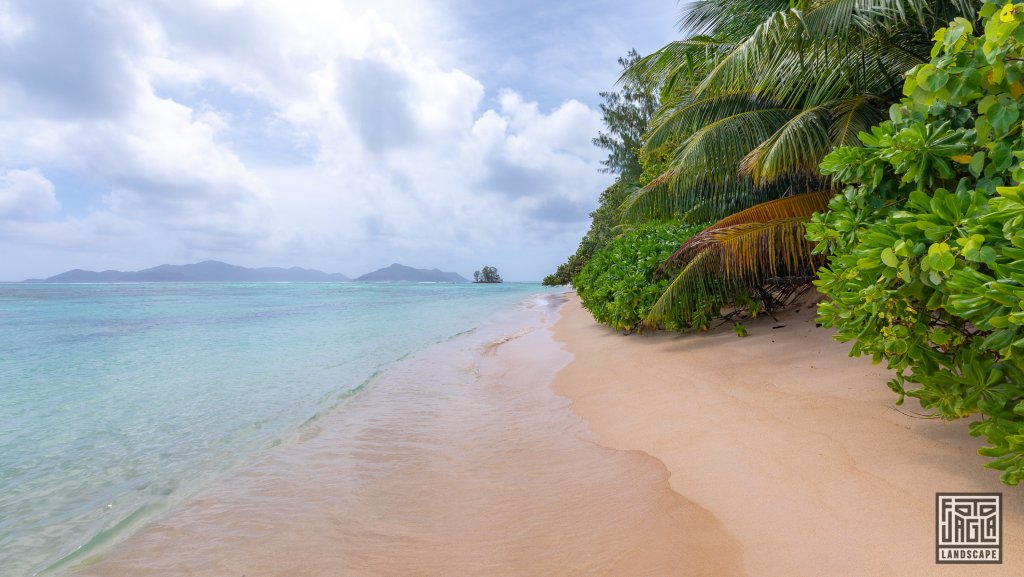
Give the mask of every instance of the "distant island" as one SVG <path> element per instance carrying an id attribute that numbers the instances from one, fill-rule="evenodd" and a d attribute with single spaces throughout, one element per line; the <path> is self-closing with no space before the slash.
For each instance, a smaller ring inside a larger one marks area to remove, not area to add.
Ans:
<path id="1" fill-rule="evenodd" d="M 249 268 L 212 260 L 182 265 L 162 265 L 138 271 L 119 271 L 115 270 L 95 271 L 74 269 L 43 279 L 27 279 L 23 283 L 119 283 L 142 282 L 353 282 L 352 278 L 340 273 L 326 273 L 318 270 L 295 267 L 287 268 L 273 267 Z M 395 263 L 389 266 L 358 277 L 355 282 L 416 282 L 465 283 L 471 281 L 454 272 L 445 272 L 438 269 L 418 269 Z"/>
<path id="2" fill-rule="evenodd" d="M 359 282 L 427 282 L 450 283 L 466 283 L 470 281 L 456 272 L 445 272 L 438 269 L 418 269 L 395 263 L 389 266 L 370 273 L 365 274 L 355 279 Z"/>
<path id="3" fill-rule="evenodd" d="M 483 269 L 474 272 L 474 283 L 483 284 L 493 284 L 502 283 L 503 280 L 495 267 L 489 266 L 484 266 Z"/>
<path id="4" fill-rule="evenodd" d="M 257 268 L 247 268 L 213 260 L 209 260 L 193 264 L 179 265 L 162 265 L 138 271 L 126 271 L 108 270 L 99 272 L 77 269 L 72 270 L 44 279 L 30 279 L 22 282 L 35 283 L 103 283 L 134 282 L 339 282 L 352 281 L 346 275 L 296 267 L 288 268 L 269 267 Z"/>

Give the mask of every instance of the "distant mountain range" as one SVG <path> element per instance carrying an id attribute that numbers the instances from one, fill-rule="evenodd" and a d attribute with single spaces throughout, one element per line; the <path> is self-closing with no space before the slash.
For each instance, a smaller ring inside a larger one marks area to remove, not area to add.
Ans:
<path id="1" fill-rule="evenodd" d="M 26 282 L 73 283 L 160 282 L 333 282 L 350 281 L 350 278 L 340 273 L 330 274 L 319 271 L 297 267 L 287 268 L 270 267 L 258 268 L 248 268 L 217 261 L 209 260 L 200 263 L 181 265 L 163 265 L 139 271 L 123 271 L 109 270 L 100 272 L 75 269 L 44 279 L 31 279 Z"/>
<path id="2" fill-rule="evenodd" d="M 353 280 L 341 273 L 326 273 L 316 270 L 297 267 L 287 268 L 272 267 L 248 268 L 212 260 L 184 265 L 163 265 L 139 271 L 127 271 L 106 270 L 101 272 L 75 269 L 44 279 L 30 279 L 22 282 L 33 283 L 106 283 L 133 282 L 348 282 Z M 397 263 L 359 277 L 357 281 L 370 282 L 470 282 L 465 278 L 453 272 L 444 272 L 437 269 L 415 269 Z"/>
<path id="3" fill-rule="evenodd" d="M 427 282 L 450 283 L 463 283 L 470 281 L 455 272 L 445 272 L 438 269 L 417 269 L 395 263 L 387 267 L 360 276 L 355 280 L 362 282 Z"/>

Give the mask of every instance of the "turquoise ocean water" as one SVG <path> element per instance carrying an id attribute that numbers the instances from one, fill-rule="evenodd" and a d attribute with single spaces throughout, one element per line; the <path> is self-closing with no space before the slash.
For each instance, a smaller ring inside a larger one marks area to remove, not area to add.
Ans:
<path id="1" fill-rule="evenodd" d="M 48 574 L 85 556 L 194 493 L 214 479 L 292 435 L 406 355 L 473 329 L 494 313 L 547 290 L 535 284 L 469 285 L 401 284 L 158 284 L 90 285 L 0 285 L 0 574 L 15 576 Z"/>

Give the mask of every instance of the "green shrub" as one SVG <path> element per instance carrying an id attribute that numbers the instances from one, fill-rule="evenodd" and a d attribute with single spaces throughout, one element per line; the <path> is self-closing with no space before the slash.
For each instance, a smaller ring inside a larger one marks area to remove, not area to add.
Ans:
<path id="1" fill-rule="evenodd" d="M 832 201 L 828 214 L 816 216 L 808 228 L 810 239 L 831 256 L 816 284 L 829 299 L 818 307 L 821 324 L 838 329 L 836 339 L 854 342 L 851 355 L 865 354 L 897 371 L 890 387 L 901 396 L 916 397 L 925 408 L 946 419 L 979 416 L 970 426 L 971 435 L 985 437 L 990 445 L 978 451 L 995 459 L 986 465 L 1002 471 L 1001 481 L 1014 486 L 1024 478 L 1024 232 L 1022 113 L 1024 109 L 1024 53 L 1024 5 L 986 3 L 982 11 L 985 35 L 976 38 L 972 24 L 961 17 L 936 33 L 932 61 L 912 70 L 905 81 L 903 102 L 892 107 L 889 120 L 861 135 L 865 148 L 839 148 L 823 160 L 822 169 L 850 187 Z"/>
<path id="2" fill-rule="evenodd" d="M 658 279 L 654 278 L 658 267 L 685 241 L 707 226 L 670 223 L 646 223 L 615 239 L 595 253 L 573 282 L 584 307 L 589 310 L 597 321 L 619 330 L 633 331 L 638 329 L 652 307 L 668 286 L 673 275 L 659 275 Z M 676 330 L 684 328 L 670 323 L 666 328 Z"/>

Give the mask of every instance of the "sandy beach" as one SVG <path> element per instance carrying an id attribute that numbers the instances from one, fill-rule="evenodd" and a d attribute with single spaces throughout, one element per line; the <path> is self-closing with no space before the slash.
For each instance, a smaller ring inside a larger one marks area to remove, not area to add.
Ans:
<path id="1" fill-rule="evenodd" d="M 750 336 L 738 338 L 728 324 L 704 334 L 624 336 L 596 324 L 574 297 L 563 308 L 555 336 L 575 358 L 558 376 L 553 389 L 572 400 L 572 409 L 584 418 L 606 447 L 642 451 L 660 460 L 670 472 L 670 486 L 679 494 L 714 518 L 737 545 L 741 572 L 750 576 L 1019 575 L 1024 564 L 1024 506 L 1015 488 L 1000 484 L 997 473 L 980 467 L 986 460 L 975 453 L 982 441 L 967 436 L 967 423 L 921 419 L 911 414 L 921 410 L 912 399 L 896 408 L 894 395 L 887 387 L 888 371 L 864 358 L 848 358 L 848 345 L 832 341 L 829 331 L 815 327 L 812 307 L 804 306 L 778 315 L 745 321 Z M 1003 492 L 1003 565 L 936 565 L 935 560 L 935 501 L 937 492 Z"/>
<path id="2" fill-rule="evenodd" d="M 755 576 L 1018 575 L 1024 553 L 1024 506 L 974 452 L 980 442 L 966 435 L 966 425 L 916 418 L 912 402 L 897 411 L 884 369 L 846 355 L 847 348 L 816 327 L 809 307 L 747 322 L 750 336 L 740 339 L 727 325 L 704 334 L 623 336 L 596 324 L 572 295 L 556 315 L 554 303 L 513 313 L 505 322 L 444 342 L 406 360 L 298 436 L 224 479 L 107 552 L 82 561 L 75 574 L 90 577 L 407 575 L 552 576 Z M 935 565 L 935 492 L 1003 492 L 1003 565 Z"/>

